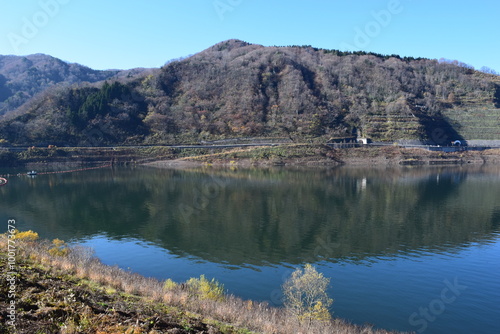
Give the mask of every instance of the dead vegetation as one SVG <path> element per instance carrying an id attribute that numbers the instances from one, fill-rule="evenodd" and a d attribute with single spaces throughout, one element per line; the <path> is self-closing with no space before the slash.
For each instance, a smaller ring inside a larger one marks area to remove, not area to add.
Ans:
<path id="1" fill-rule="evenodd" d="M 327 320 L 315 320 L 305 324 L 283 309 L 271 307 L 265 303 L 246 301 L 231 295 L 223 294 L 223 287 L 214 280 L 209 280 L 202 276 L 181 284 L 168 280 L 163 282 L 102 264 L 88 248 L 74 247 L 69 248 L 61 241 L 34 240 L 33 233 L 25 233 L 26 238 L 16 238 L 17 301 L 17 332 L 8 327 L 0 328 L 6 333 L 211 333 L 248 333 L 252 332 L 271 333 L 389 333 L 385 331 L 351 325 L 339 319 Z M 2 284 L 0 295 L 2 325 L 7 315 L 7 286 Z M 0 240 L 0 248 L 6 251 L 7 237 L 3 234 Z M 1 280 L 5 283 L 8 273 L 7 266 L 3 264 Z"/>

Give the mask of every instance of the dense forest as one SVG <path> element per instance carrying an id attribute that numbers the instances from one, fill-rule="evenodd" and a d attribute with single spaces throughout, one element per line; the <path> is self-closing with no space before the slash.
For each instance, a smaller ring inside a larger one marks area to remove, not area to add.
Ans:
<path id="1" fill-rule="evenodd" d="M 308 46 L 266 47 L 230 39 L 190 57 L 170 62 L 158 70 L 122 73 L 95 71 L 79 78 L 90 83 L 54 86 L 56 79 L 43 79 L 51 89 L 29 93 L 34 97 L 0 119 L 0 141 L 13 144 L 98 145 L 123 144 L 164 144 L 236 137 L 286 137 L 295 140 L 318 138 L 322 140 L 352 135 L 365 136 L 378 140 L 415 139 L 443 144 L 440 138 L 500 139 L 500 76 L 480 72 L 465 64 L 454 61 L 406 58 L 361 52 L 354 53 L 320 49 Z M 5 98 L 17 90 L 11 83 L 8 89 L 0 74 L 0 97 Z M 36 86 L 28 70 L 17 75 L 20 84 Z"/>

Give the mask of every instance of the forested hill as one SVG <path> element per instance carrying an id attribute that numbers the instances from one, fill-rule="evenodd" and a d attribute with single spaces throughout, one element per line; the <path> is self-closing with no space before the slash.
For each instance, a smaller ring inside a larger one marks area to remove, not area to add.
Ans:
<path id="1" fill-rule="evenodd" d="M 133 78 L 106 81 L 98 85 L 80 85 L 76 87 L 54 89 L 31 100 L 16 111 L 15 116 L 7 117 L 0 121 L 0 140 L 14 144 L 30 144 L 47 143 L 59 145 L 178 143 L 220 138 L 258 136 L 286 137 L 298 140 L 315 137 L 331 138 L 355 134 L 378 140 L 416 139 L 445 144 L 452 138 L 481 139 L 500 139 L 499 123 L 500 111 L 500 77 L 476 71 L 466 64 L 417 58 L 405 58 L 365 53 L 351 53 L 306 47 L 265 47 L 236 40 L 230 40 L 218 44 L 191 57 L 169 63 L 159 70 L 146 75 L 139 73 Z M 27 73 L 26 80 L 32 80 Z"/>
<path id="2" fill-rule="evenodd" d="M 126 71 L 115 70 L 103 71 L 94 70 L 78 64 L 65 62 L 59 59 L 43 54 L 36 54 L 27 56 L 4 56 L 0 55 L 0 115 L 7 113 L 14 110 L 36 95 L 55 85 L 67 85 L 85 82 L 92 83 L 118 76 L 126 76 L 131 73 L 133 74 L 143 72 L 141 69 Z"/>

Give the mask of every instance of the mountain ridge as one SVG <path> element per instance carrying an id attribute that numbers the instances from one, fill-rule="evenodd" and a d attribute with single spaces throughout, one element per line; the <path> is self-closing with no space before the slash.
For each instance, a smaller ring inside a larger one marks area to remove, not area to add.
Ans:
<path id="1" fill-rule="evenodd" d="M 56 85 L 68 85 L 82 83 L 86 82 L 93 83 L 130 73 L 136 74 L 148 71 L 148 69 L 110 70 L 94 70 L 87 66 L 76 63 L 67 62 L 49 55 L 41 53 L 23 56 L 5 55 L 0 55 L 0 115 L 8 113 L 14 110 L 38 94 Z"/>
<path id="2" fill-rule="evenodd" d="M 80 83 L 74 87 L 60 87 L 30 100 L 13 115 L 0 121 L 0 138 L 13 144 L 46 143 L 81 145 L 89 142 L 88 133 L 99 131 L 99 144 L 164 144 L 243 136 L 281 136 L 300 139 L 344 137 L 354 135 L 370 137 L 377 140 L 391 140 L 410 139 L 446 145 L 451 139 L 500 139 L 500 131 L 494 121 L 499 115 L 500 77 L 476 71 L 466 64 L 371 53 L 320 49 L 308 46 L 269 47 L 233 39 L 218 43 L 194 55 L 170 62 L 158 69 L 120 71 L 102 80 L 91 83 Z M 478 129 L 485 124 L 494 124 L 489 132 L 483 133 Z M 97 80 L 101 72 L 92 73 Z"/>

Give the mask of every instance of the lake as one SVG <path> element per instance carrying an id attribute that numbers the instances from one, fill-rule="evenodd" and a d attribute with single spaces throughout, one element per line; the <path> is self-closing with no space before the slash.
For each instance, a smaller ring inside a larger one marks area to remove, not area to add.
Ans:
<path id="1" fill-rule="evenodd" d="M 44 238 L 56 238 L 92 247 L 103 262 L 159 279 L 171 278 L 178 282 L 203 274 L 224 284 L 229 293 L 245 298 L 281 305 L 280 287 L 296 267 L 310 263 L 331 280 L 330 295 L 335 300 L 332 306 L 333 315 L 358 324 L 368 323 L 380 328 L 431 333 L 500 333 L 500 193 L 500 168 L 493 166 L 469 167 L 372 169 L 360 168 L 304 169 L 215 169 L 179 170 L 140 168 L 107 168 L 76 173 L 10 177 L 8 185 L 0 187 L 0 220 L 4 221 L 2 232 L 7 229 L 7 219 L 14 218 L 21 230 L 35 230 Z M 15 173 L 20 170 L 2 170 L 0 174 Z"/>

